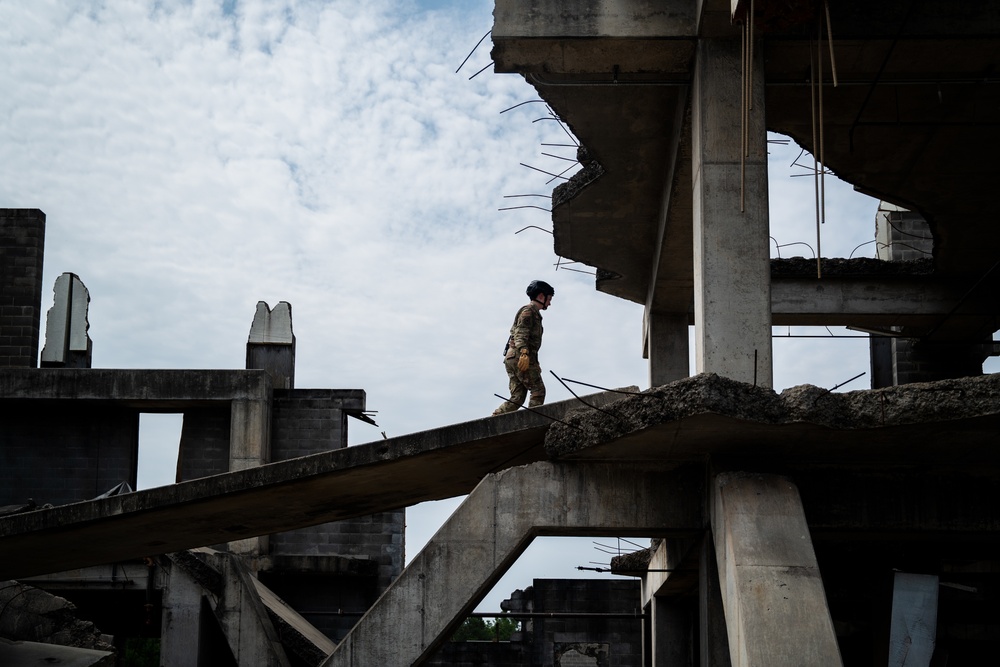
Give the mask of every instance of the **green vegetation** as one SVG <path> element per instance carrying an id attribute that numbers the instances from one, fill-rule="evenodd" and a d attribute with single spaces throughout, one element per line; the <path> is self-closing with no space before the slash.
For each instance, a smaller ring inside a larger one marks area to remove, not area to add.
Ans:
<path id="1" fill-rule="evenodd" d="M 519 629 L 519 622 L 509 617 L 501 616 L 492 621 L 487 621 L 479 617 L 468 617 L 450 639 L 454 642 L 477 641 L 509 641 L 512 634 Z"/>
<path id="2" fill-rule="evenodd" d="M 160 638 L 129 638 L 125 640 L 124 653 L 120 663 L 126 667 L 158 667 L 160 654 Z"/>

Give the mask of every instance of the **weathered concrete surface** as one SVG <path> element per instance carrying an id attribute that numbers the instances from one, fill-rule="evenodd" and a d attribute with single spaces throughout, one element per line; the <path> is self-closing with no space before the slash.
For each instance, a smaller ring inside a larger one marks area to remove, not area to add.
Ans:
<path id="1" fill-rule="evenodd" d="M 617 535 L 699 535 L 705 526 L 702 505 L 704 477 L 699 466 L 675 469 L 646 465 L 539 462 L 493 474 L 482 481 L 393 584 L 323 664 L 330 667 L 403 666 L 421 664 L 477 604 L 537 535 L 599 535 L 611 532 Z"/>
<path id="2" fill-rule="evenodd" d="M 563 459 L 643 459 L 702 460 L 709 456 L 752 457 L 759 462 L 820 461 L 831 463 L 872 463 L 911 464 L 961 461 L 965 464 L 1000 461 L 1000 450 L 995 443 L 1000 424 L 1000 375 L 904 385 L 884 389 L 836 393 L 806 384 L 777 392 L 706 373 L 616 400 L 601 411 L 582 412 L 553 427 L 546 436 L 545 449 L 551 457 Z"/>
<path id="3" fill-rule="evenodd" d="M 0 518 L 0 581 L 125 559 L 226 542 L 384 511 L 468 493 L 488 473 L 545 458 L 541 443 L 550 424 L 581 405 L 575 400 L 547 404 L 536 414 L 525 410 L 427 431 L 120 496 Z M 59 372 L 34 371 L 0 376 L 0 388 L 13 377 L 41 376 L 38 391 L 24 391 L 34 397 L 44 388 L 51 396 L 107 398 L 99 386 L 62 385 Z M 127 401 L 157 391 L 156 396 L 184 398 L 185 370 L 166 374 L 174 393 L 163 387 L 145 389 L 139 384 L 123 389 L 119 383 L 114 394 Z M 238 382 L 223 389 L 213 384 L 215 390 L 232 398 L 242 395 L 255 399 L 260 384 L 242 390 Z M 269 381 L 265 371 L 242 371 L 232 376 L 237 379 L 252 376 L 257 383 Z M 600 405 L 614 399 L 613 393 L 583 397 L 590 403 Z M 0 399 L 15 393 L 4 387 Z M 211 385 L 202 398 L 211 397 Z"/>
<path id="4" fill-rule="evenodd" d="M 796 485 L 781 476 L 741 473 L 723 473 L 715 477 L 711 506 L 712 525 L 720 581 L 725 582 L 722 593 L 732 667 L 799 667 L 803 665 L 822 665 L 828 667 L 842 664 L 840 653 L 805 515 Z"/>
<path id="5" fill-rule="evenodd" d="M 759 56 L 747 64 L 740 39 L 702 40 L 698 44 L 691 91 L 692 118 L 695 359 L 696 372 L 721 373 L 738 380 L 770 387 L 772 383 L 772 360 L 768 190 L 763 61 Z M 745 67 L 753 93 L 751 99 L 735 74 Z"/>
<path id="6" fill-rule="evenodd" d="M 0 376 L 0 400 L 35 399 L 59 401 L 67 399 L 112 401 L 149 408 L 189 407 L 200 402 L 215 404 L 233 400 L 267 400 L 272 390 L 269 374 L 261 370 L 143 370 L 121 369 L 5 369 Z"/>
<path id="7" fill-rule="evenodd" d="M 11 641 L 0 637 L 0 663 L 6 667 L 32 667 L 45 664 L 57 664 L 63 667 L 114 667 L 116 663 L 115 654 L 110 652 L 33 642 Z"/>

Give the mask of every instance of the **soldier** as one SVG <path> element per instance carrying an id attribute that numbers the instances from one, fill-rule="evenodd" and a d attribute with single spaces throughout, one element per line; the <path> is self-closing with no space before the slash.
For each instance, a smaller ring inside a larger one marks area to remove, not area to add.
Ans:
<path id="1" fill-rule="evenodd" d="M 546 310 L 551 303 L 555 289 L 545 281 L 533 280 L 525 291 L 531 302 L 520 308 L 515 317 L 504 352 L 504 363 L 509 379 L 510 398 L 493 412 L 493 416 L 515 411 L 522 405 L 530 390 L 529 408 L 543 405 L 545 398 L 545 390 L 538 358 L 538 351 L 541 345 L 543 332 L 541 310 Z"/>

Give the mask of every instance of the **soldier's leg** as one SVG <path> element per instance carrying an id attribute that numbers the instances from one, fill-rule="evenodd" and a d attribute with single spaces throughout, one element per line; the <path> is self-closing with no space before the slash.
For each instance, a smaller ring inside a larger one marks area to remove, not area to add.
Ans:
<path id="1" fill-rule="evenodd" d="M 493 412 L 493 415 L 497 415 L 515 411 L 519 409 L 524 402 L 528 392 L 528 389 L 519 378 L 519 374 L 516 369 L 516 358 L 505 361 L 505 365 L 509 378 L 509 391 L 510 399 L 506 401 Z"/>
<path id="2" fill-rule="evenodd" d="M 527 371 L 519 375 L 520 382 L 530 391 L 530 399 L 527 407 L 536 407 L 544 404 L 546 392 L 544 383 L 542 379 L 542 374 L 540 366 L 536 363 L 530 365 Z"/>

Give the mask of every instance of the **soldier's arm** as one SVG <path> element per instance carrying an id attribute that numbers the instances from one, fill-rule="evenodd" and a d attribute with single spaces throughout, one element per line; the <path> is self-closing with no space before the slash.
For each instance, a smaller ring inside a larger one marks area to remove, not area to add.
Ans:
<path id="1" fill-rule="evenodd" d="M 524 308 L 519 313 L 513 328 L 513 346 L 518 352 L 529 347 L 529 339 L 532 326 L 532 314 L 530 308 Z"/>

